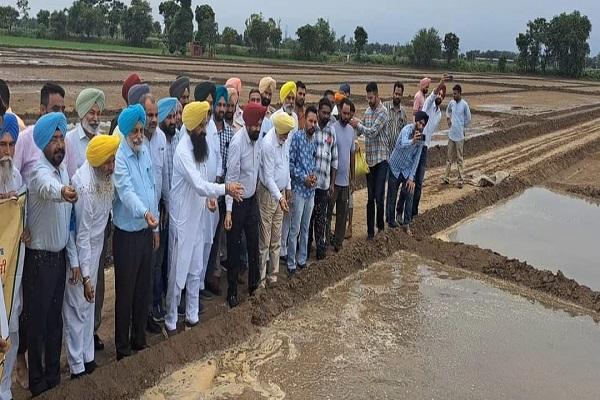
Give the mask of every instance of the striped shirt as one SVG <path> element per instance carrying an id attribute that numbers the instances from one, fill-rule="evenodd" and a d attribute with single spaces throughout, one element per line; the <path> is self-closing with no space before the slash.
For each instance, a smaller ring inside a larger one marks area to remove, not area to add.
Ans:
<path id="1" fill-rule="evenodd" d="M 369 167 L 375 166 L 383 161 L 388 161 L 389 153 L 386 125 L 388 120 L 388 112 L 380 101 L 375 111 L 369 106 L 365 112 L 364 121 L 358 124 L 356 128 L 359 135 L 365 135 L 366 161 Z"/>
<path id="2" fill-rule="evenodd" d="M 387 144 L 390 155 L 393 150 L 402 129 L 407 123 L 407 117 L 401 104 L 397 111 L 392 100 L 383 103 L 384 107 L 387 109 L 389 116 L 388 122 L 386 127 L 387 131 L 387 136 L 388 142 Z"/>
<path id="3" fill-rule="evenodd" d="M 316 128 L 313 141 L 316 143 L 316 167 L 315 171 L 317 178 L 317 183 L 316 188 L 324 190 L 328 190 L 330 186 L 330 178 L 331 168 L 337 169 L 338 163 L 338 157 L 336 139 L 335 134 L 332 130 L 332 122 L 328 121 L 327 125 L 322 130 L 319 125 Z"/>
<path id="4" fill-rule="evenodd" d="M 308 198 L 314 194 L 315 188 L 310 188 L 305 185 L 306 178 L 315 172 L 316 160 L 316 143 L 313 136 L 309 138 L 303 129 L 294 133 L 292 139 L 289 152 L 290 173 L 292 190 L 303 198 Z"/>
<path id="5" fill-rule="evenodd" d="M 232 126 L 227 123 L 228 122 L 223 121 L 223 130 L 217 132 L 219 137 L 221 155 L 222 159 L 222 169 L 223 173 L 222 177 L 224 178 L 226 174 L 227 166 L 227 162 L 230 142 L 235 132 Z"/>
<path id="6" fill-rule="evenodd" d="M 402 129 L 401 134 L 398 138 L 395 147 L 390 156 L 389 165 L 390 170 L 397 179 L 402 175 L 403 178 L 413 180 L 418 166 L 423 145 L 423 141 L 419 141 L 415 144 L 411 143 L 415 132 L 415 124 L 409 124 Z"/>

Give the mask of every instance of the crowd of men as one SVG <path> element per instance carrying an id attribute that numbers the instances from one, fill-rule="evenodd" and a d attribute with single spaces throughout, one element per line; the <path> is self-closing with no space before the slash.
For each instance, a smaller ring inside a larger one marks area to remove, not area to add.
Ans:
<path id="1" fill-rule="evenodd" d="M 442 118 L 441 106 L 446 94 L 446 75 L 429 95 L 430 78 L 422 79 L 410 118 L 401 104 L 405 85 L 395 82 L 391 101 L 381 102 L 377 82 L 365 85 L 368 106 L 361 121 L 356 117 L 349 84 L 342 84 L 337 92 L 329 91 L 314 105 L 305 104 L 307 86 L 301 82 L 286 81 L 277 92 L 275 79 L 263 77 L 242 106 L 242 80 L 233 77 L 221 86 L 202 81 L 192 89 L 189 77 L 179 76 L 170 86 L 168 97 L 157 99 L 150 86 L 134 73 L 123 82 L 122 93 L 125 106 L 111 122 L 110 132 L 99 132 L 106 103 L 103 91 L 89 87 L 76 94 L 75 110 L 79 119 L 70 131 L 65 114 L 65 90 L 55 83 L 45 83 L 40 92 L 40 118 L 28 127 L 10 110 L 10 92 L 4 80 L 0 84 L 0 200 L 9 201 L 27 191 L 26 227 L 21 238 L 26 247 L 22 276 L 16 287 L 17 297 L 12 306 L 9 337 L 0 338 L 0 351 L 5 353 L 4 373 L 0 387 L 0 399 L 11 399 L 11 374 L 16 364 L 18 382 L 36 396 L 60 383 L 60 356 L 64 337 L 71 376 L 74 380 L 95 370 L 95 353 L 105 347 L 97 333 L 102 320 L 105 254 L 111 233 L 115 286 L 115 342 L 117 361 L 147 347 L 146 332 L 160 332 L 163 326 L 169 337 L 199 324 L 203 299 L 221 295 L 221 274 L 227 275 L 226 303 L 233 308 L 239 304 L 238 284 L 247 283 L 249 295 L 267 289 L 279 279 L 283 268 L 290 279 L 307 266 L 313 246 L 317 260 L 324 259 L 329 251 L 341 251 L 345 239 L 352 235 L 352 194 L 356 186 L 356 164 L 364 149 L 367 172 L 367 239 L 372 240 L 377 230 L 402 227 L 409 235 L 412 219 L 417 215 L 426 168 L 427 150 Z M 461 87 L 455 84 L 446 112 L 449 129 L 448 162 L 444 183 L 448 183 L 451 163 L 458 163 L 458 187 L 463 187 L 463 136 L 471 118 L 468 104 L 461 97 Z M 271 107 L 277 94 L 281 108 Z M 364 137 L 364 147 L 356 138 Z"/>

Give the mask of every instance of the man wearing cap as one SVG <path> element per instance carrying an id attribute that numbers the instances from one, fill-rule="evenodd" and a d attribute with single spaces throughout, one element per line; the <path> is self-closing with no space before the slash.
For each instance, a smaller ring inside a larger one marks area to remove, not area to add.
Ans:
<path id="1" fill-rule="evenodd" d="M 158 115 L 158 126 L 153 136 L 160 137 L 165 136 L 164 161 L 162 175 L 162 197 L 159 203 L 160 225 L 159 223 L 160 237 L 160 248 L 154 253 L 155 259 L 152 275 L 153 285 L 152 307 L 151 316 L 156 323 L 164 321 L 165 309 L 163 305 L 163 294 L 166 294 L 167 287 L 166 280 L 168 276 L 168 256 L 167 251 L 168 247 L 169 225 L 169 199 L 173 173 L 173 159 L 179 140 L 176 131 L 175 113 L 176 113 L 178 100 L 174 97 L 161 98 L 157 103 Z"/>
<path id="2" fill-rule="evenodd" d="M 31 241 L 26 249 L 24 271 L 24 287 L 28 319 L 27 324 L 29 379 L 29 389 L 34 397 L 60 384 L 60 361 L 63 327 L 62 310 L 68 262 L 71 269 L 69 275 L 72 280 L 79 279 L 79 267 L 76 247 L 70 232 L 72 205 L 78 198 L 77 191 L 70 185 L 66 167 L 62 163 L 65 154 L 64 141 L 67 125 L 67 120 L 62 112 L 51 112 L 41 117 L 34 126 L 33 135 L 34 142 L 43 153 L 32 172 L 28 190 L 27 217 L 26 223 L 31 235 Z"/>
<path id="3" fill-rule="evenodd" d="M 279 271 L 279 257 L 281 242 L 288 239 L 282 237 L 282 226 L 284 213 L 290 214 L 287 200 L 291 198 L 291 187 L 289 165 L 289 146 L 288 135 L 295 125 L 294 119 L 286 113 L 275 113 L 272 118 L 274 127 L 266 134 L 261 143 L 261 163 L 259 171 L 259 182 L 257 190 L 258 202 L 260 213 L 260 238 L 259 242 L 260 264 L 260 280 L 259 287 L 264 288 L 268 273 L 269 284 L 277 281 L 277 275 Z M 267 272 L 267 263 L 270 259 L 269 270 Z"/>
<path id="4" fill-rule="evenodd" d="M 122 97 L 124 100 L 126 106 L 129 105 L 128 100 L 128 93 L 132 86 L 142 83 L 140 77 L 134 73 L 127 77 L 124 81 L 122 87 Z M 117 127 L 118 123 L 118 118 L 119 114 L 117 114 L 111 121 L 109 132 L 111 136 Z"/>
<path id="5" fill-rule="evenodd" d="M 186 296 L 185 327 L 190 328 L 198 324 L 200 305 L 199 293 L 204 287 L 204 276 L 213 239 L 214 229 L 210 221 L 213 213 L 218 213 L 217 197 L 227 194 L 240 201 L 243 190 L 239 183 L 215 184 L 218 167 L 221 161 L 219 153 L 207 140 L 207 125 L 210 106 L 208 102 L 190 102 L 182 112 L 184 134 L 174 156 L 174 168 L 171 195 L 172 201 L 170 205 L 170 251 L 171 267 L 169 272 L 165 326 L 170 337 L 177 332 L 177 311 L 183 287 L 186 287 Z"/>
<path id="6" fill-rule="evenodd" d="M 178 76 L 174 82 L 170 85 L 169 90 L 169 96 L 177 99 L 182 105 L 183 108 L 189 103 L 190 97 L 190 81 L 189 77 L 185 76 Z"/>
<path id="7" fill-rule="evenodd" d="M 431 79 L 427 77 L 424 78 L 419 81 L 419 89 L 416 93 L 414 97 L 413 108 L 413 113 L 415 113 L 422 110 L 425 100 L 425 96 L 428 92 L 429 86 L 431 82 Z"/>
<path id="8" fill-rule="evenodd" d="M 67 133 L 65 140 L 65 146 L 66 154 L 65 158 L 68 174 L 72 178 L 75 173 L 85 162 L 87 146 L 91 139 L 100 133 L 99 126 L 101 114 L 105 106 L 105 95 L 101 90 L 93 88 L 87 88 L 80 93 L 76 101 L 75 108 L 78 114 L 80 121 L 75 128 Z M 97 332 L 101 324 L 101 318 L 104 299 L 105 284 L 104 277 L 104 267 L 106 248 L 105 248 L 111 229 L 111 224 L 108 216 L 105 226 L 105 235 L 103 243 L 102 253 L 99 259 L 99 267 L 93 270 L 98 272 L 95 285 L 96 289 L 95 292 L 96 296 L 94 304 L 95 310 L 94 316 L 95 320 L 95 327 L 94 336 L 95 346 L 97 350 L 102 350 L 104 345 Z"/>
<path id="9" fill-rule="evenodd" d="M 113 206 L 113 222 L 115 227 L 113 239 L 113 249 L 115 272 L 115 343 L 117 360 L 131 355 L 132 350 L 137 351 L 147 348 L 145 329 L 148 313 L 152 259 L 152 252 L 158 248 L 160 239 L 158 228 L 159 220 L 152 164 L 147 148 L 144 144 L 144 128 L 146 124 L 146 113 L 141 104 L 129 105 L 121 112 L 118 122 L 119 129 L 124 137 L 116 153 L 114 174 L 115 200 Z"/>
<path id="10" fill-rule="evenodd" d="M 314 206 L 309 230 L 308 249 L 309 254 L 313 237 L 316 243 L 316 255 L 318 260 L 324 259 L 326 255 L 327 245 L 327 237 L 326 233 L 327 221 L 327 211 L 330 197 L 333 195 L 338 165 L 338 155 L 336 134 L 332 127 L 331 115 L 332 105 L 330 101 L 324 97 L 319 101 L 318 108 L 318 124 L 314 134 L 314 138 L 316 145 L 316 167 L 315 172 L 317 179 L 314 200 Z"/>
<path id="11" fill-rule="evenodd" d="M 390 164 L 388 180 L 388 188 L 386 206 L 386 216 L 387 222 L 390 227 L 398 227 L 396 221 L 400 221 L 403 228 L 407 234 L 412 235 L 410 228 L 410 224 L 412 220 L 412 202 L 415 185 L 415 176 L 419 161 L 424 141 L 423 130 L 427 123 L 429 118 L 427 114 L 422 111 L 418 111 L 414 116 L 415 122 L 404 127 L 390 156 Z M 400 185 L 405 193 L 404 200 L 404 214 L 396 214 L 396 200 L 398 189 Z"/>
<path id="12" fill-rule="evenodd" d="M 433 134 L 438 130 L 442 116 L 441 105 L 445 97 L 447 89 L 444 82 L 447 80 L 447 76 L 443 75 L 440 82 L 431 94 L 426 98 L 422 111 L 426 112 L 429 118 L 427 123 L 423 130 L 424 141 L 421 152 L 419 162 L 415 176 L 415 186 L 412 205 L 412 217 L 418 216 L 418 210 L 426 168 L 427 158 L 427 151 L 432 139 Z M 405 192 L 401 192 L 399 201 L 397 207 L 397 215 L 403 215 L 403 206 L 405 202 L 404 195 Z"/>
<path id="13" fill-rule="evenodd" d="M 3 123 L 0 126 L 0 199 L 15 198 L 23 187 L 23 182 L 20 174 L 14 166 L 12 162 L 15 150 L 15 145 L 19 131 L 19 123 L 16 115 L 11 113 L 7 113 L 1 118 Z M 11 399 L 12 372 L 17 358 L 17 353 L 19 346 L 19 316 L 22 310 L 22 284 L 23 263 L 19 261 L 18 265 L 13 290 L 15 294 L 12 306 L 12 310 L 8 321 L 10 348 L 5 354 L 4 367 L 0 388 L 0 399 Z M 24 230 L 21 240 L 27 245 L 29 241 L 29 232 Z M 0 310 L 2 312 L 7 310 Z"/>
<path id="14" fill-rule="evenodd" d="M 40 158 L 42 153 L 34 143 L 33 134 L 34 124 L 20 132 L 16 145 L 15 150 L 14 162 L 15 166 L 19 171 L 25 183 L 29 184 L 31 173 Z M 65 92 L 62 86 L 49 82 L 43 85 L 41 90 L 39 115 L 42 116 L 50 112 L 64 112 L 65 106 Z"/>
<path id="15" fill-rule="evenodd" d="M 241 240 L 242 232 L 246 235 L 249 271 L 248 284 L 250 293 L 254 292 L 258 285 L 260 276 L 259 265 L 259 226 L 260 220 L 257 196 L 255 195 L 260 164 L 260 145 L 258 141 L 260 134 L 260 128 L 267 108 L 253 102 L 245 106 L 244 115 L 245 127 L 233 136 L 229 149 L 229 153 L 227 162 L 226 183 L 240 182 L 244 190 L 242 201 L 234 201 L 233 196 L 226 196 L 226 214 L 224 222 L 224 228 L 227 232 L 227 240 L 228 266 L 227 270 L 228 284 L 227 300 L 230 307 L 236 307 L 239 303 L 237 287 L 242 244 Z"/>
<path id="16" fill-rule="evenodd" d="M 69 276 L 65 291 L 65 300 L 63 306 L 63 313 L 65 320 L 65 340 L 69 365 L 72 379 L 94 372 L 96 368 L 94 334 L 94 302 L 98 273 L 105 236 L 105 228 L 112 206 L 114 191 L 112 176 L 114 171 L 115 155 L 120 143 L 120 135 L 97 135 L 92 138 L 86 148 L 86 160 L 73 176 L 72 181 L 79 198 L 74 207 L 75 217 L 75 239 L 77 250 L 79 270 Z"/>

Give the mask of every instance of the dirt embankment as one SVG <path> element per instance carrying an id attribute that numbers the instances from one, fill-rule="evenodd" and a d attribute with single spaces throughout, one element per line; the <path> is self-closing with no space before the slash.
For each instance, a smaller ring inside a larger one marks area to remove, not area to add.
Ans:
<path id="1" fill-rule="evenodd" d="M 558 171 L 587 155 L 600 150 L 600 138 L 554 156 L 531 168 L 523 175 L 508 179 L 499 186 L 477 190 L 453 203 L 441 205 L 422 214 L 416 221 L 414 227 L 415 237 L 411 238 L 397 230 L 387 231 L 371 242 L 354 238 L 335 256 L 315 264 L 292 281 L 282 281 L 275 287 L 245 302 L 239 307 L 219 315 L 196 328 L 157 345 L 132 357 L 98 369 L 94 374 L 75 381 L 66 382 L 42 397 L 47 398 L 126 399 L 136 397 L 144 390 L 154 385 L 162 375 L 211 352 L 225 349 L 245 339 L 256 332 L 259 326 L 267 324 L 282 312 L 301 303 L 326 288 L 355 272 L 400 250 L 405 250 L 449 265 L 483 273 L 490 276 L 506 280 L 556 296 L 596 312 L 600 312 L 600 294 L 558 273 L 538 270 L 527 264 L 475 246 L 444 242 L 429 236 L 449 227 L 466 217 L 505 198 L 515 194 L 532 185 L 544 182 Z"/>

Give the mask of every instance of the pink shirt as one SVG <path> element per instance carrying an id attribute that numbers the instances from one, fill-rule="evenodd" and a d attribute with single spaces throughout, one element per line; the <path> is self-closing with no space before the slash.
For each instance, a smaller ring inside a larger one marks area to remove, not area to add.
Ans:
<path id="1" fill-rule="evenodd" d="M 414 98 L 413 111 L 415 113 L 419 111 L 422 111 L 423 106 L 425 102 L 425 98 L 421 90 L 420 90 L 415 94 Z"/>
<path id="2" fill-rule="evenodd" d="M 33 139 L 33 130 L 34 126 L 30 125 L 20 132 L 15 147 L 15 154 L 13 159 L 15 168 L 19 171 L 25 184 L 29 187 L 30 180 L 30 176 L 34 168 L 42 153 L 36 145 Z"/>

